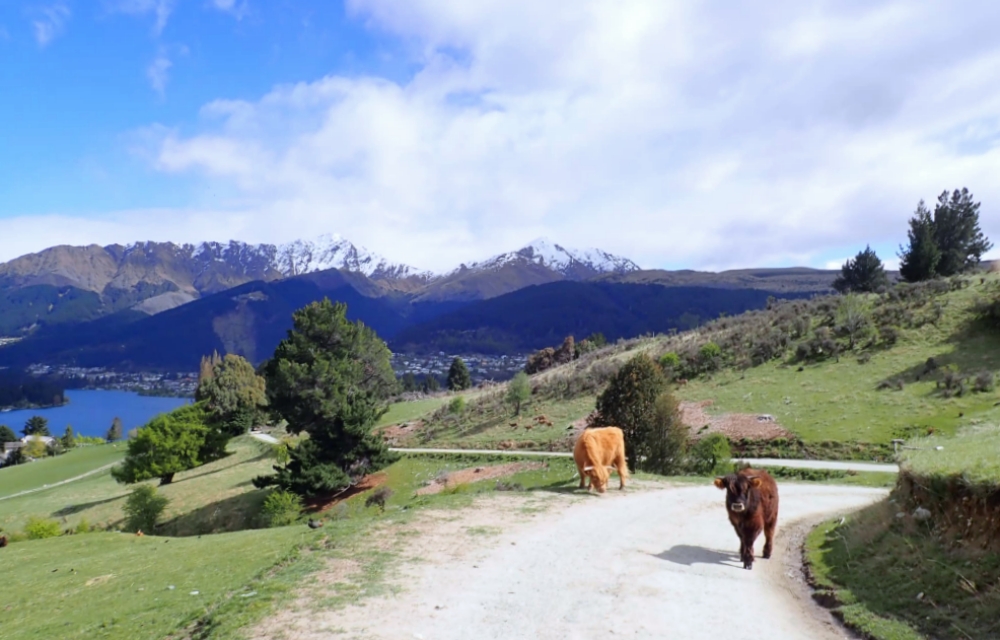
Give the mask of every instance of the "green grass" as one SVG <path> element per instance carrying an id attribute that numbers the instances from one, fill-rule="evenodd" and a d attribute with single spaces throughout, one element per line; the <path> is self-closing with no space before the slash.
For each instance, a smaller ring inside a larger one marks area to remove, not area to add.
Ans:
<path id="1" fill-rule="evenodd" d="M 63 481 L 86 473 L 120 460 L 124 457 L 126 447 L 124 443 L 82 446 L 71 450 L 62 455 L 6 468 L 0 468 L 0 498 Z"/>
<path id="2" fill-rule="evenodd" d="M 967 427 L 953 437 L 941 437 L 937 436 L 920 439 L 909 444 L 917 449 L 905 449 L 902 454 L 902 463 L 905 469 L 918 476 L 951 476 L 964 475 L 966 482 L 1000 484 L 1000 426 L 980 426 Z"/>
<path id="3" fill-rule="evenodd" d="M 433 397 L 424 399 L 394 403 L 390 405 L 389 410 L 380 420 L 376 426 L 384 426 L 398 424 L 417 419 L 437 409 L 446 404 L 450 401 L 451 397 Z"/>
<path id="4" fill-rule="evenodd" d="M 595 408 L 595 397 L 586 396 L 564 401 L 547 400 L 529 402 L 522 410 L 521 415 L 516 417 L 504 407 L 494 407 L 479 413 L 472 405 L 460 414 L 449 414 L 428 420 L 428 426 L 408 442 L 407 446 L 472 448 L 496 448 L 500 442 L 509 441 L 531 448 L 548 449 L 550 444 L 560 450 L 571 450 L 568 428 L 572 422 L 585 417 Z M 550 427 L 534 420 L 535 416 L 545 416 L 554 424 Z"/>
<path id="5" fill-rule="evenodd" d="M 783 426 L 808 442 L 829 441 L 853 441 L 885 443 L 895 438 L 926 434 L 929 427 L 942 434 L 953 434 L 959 427 L 991 412 L 1000 396 L 997 392 L 967 393 L 961 397 L 943 398 L 936 386 L 934 376 L 923 375 L 917 380 L 927 359 L 933 357 L 940 366 L 955 365 L 962 373 L 972 375 L 982 370 L 1000 371 L 1000 334 L 989 334 L 972 325 L 971 307 L 983 289 L 977 283 L 970 288 L 945 294 L 938 299 L 944 306 L 944 314 L 937 327 L 929 323 L 918 329 L 904 330 L 898 344 L 892 349 L 873 351 L 869 363 L 858 364 L 858 353 L 841 355 L 839 362 L 830 361 L 807 365 L 800 373 L 798 366 L 774 362 L 744 371 L 724 371 L 707 380 L 694 380 L 678 390 L 682 400 L 714 400 L 708 411 L 715 413 L 732 412 L 774 415 Z M 876 389 L 880 382 L 903 378 L 905 385 L 902 391 Z"/>
<path id="6" fill-rule="evenodd" d="M 912 640 L 926 637 L 953 640 L 1000 637 L 1000 555 L 985 553 L 962 547 L 945 548 L 931 532 L 929 524 L 916 522 L 911 518 L 895 518 L 896 506 L 887 501 L 872 506 L 854 515 L 842 527 L 835 523 L 827 523 L 813 531 L 806 542 L 806 556 L 814 585 L 851 627 L 876 640 Z"/>
<path id="7" fill-rule="evenodd" d="M 206 614 L 215 604 L 241 590 L 257 576 L 286 558 L 300 545 L 319 536 L 304 526 L 260 531 L 232 533 L 203 538 L 136 537 L 128 534 L 100 533 L 18 543 L 6 548 L 0 571 L 8 614 L 4 616 L 4 637 L 9 640 L 36 638 L 161 638 Z M 241 603 L 252 599 L 239 598 Z"/>

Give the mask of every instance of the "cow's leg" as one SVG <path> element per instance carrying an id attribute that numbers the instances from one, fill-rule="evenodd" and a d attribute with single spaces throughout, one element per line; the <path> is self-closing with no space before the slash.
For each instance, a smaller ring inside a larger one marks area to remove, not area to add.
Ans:
<path id="1" fill-rule="evenodd" d="M 624 490 L 626 485 L 626 477 L 628 473 L 627 468 L 627 464 L 624 451 L 620 451 L 617 456 L 614 465 L 615 466 L 620 478 L 620 490 Z"/>
<path id="2" fill-rule="evenodd" d="M 777 517 L 775 517 L 764 523 L 765 544 L 763 550 L 763 558 L 768 559 L 771 557 L 773 549 L 773 542 L 776 526 Z"/>
<path id="3" fill-rule="evenodd" d="M 584 471 L 583 466 L 577 462 L 578 472 L 580 476 L 579 488 L 584 488 L 586 485 L 586 481 L 588 477 Z"/>
<path id="4" fill-rule="evenodd" d="M 754 546 L 756 538 L 759 536 L 761 529 L 759 522 L 750 521 L 744 531 L 744 553 L 742 558 L 745 569 L 751 569 L 754 561 Z"/>

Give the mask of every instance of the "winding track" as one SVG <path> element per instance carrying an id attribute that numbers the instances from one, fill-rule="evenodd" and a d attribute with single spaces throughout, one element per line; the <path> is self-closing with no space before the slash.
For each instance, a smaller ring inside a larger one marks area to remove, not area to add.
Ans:
<path id="1" fill-rule="evenodd" d="M 852 637 L 805 594 L 798 572 L 802 524 L 862 507 L 886 495 L 884 490 L 791 483 L 780 486 L 781 508 L 775 558 L 760 560 L 761 539 L 756 546 L 758 559 L 752 571 L 743 570 L 737 555 L 738 541 L 726 518 L 721 492 L 712 485 L 619 493 L 613 490 L 499 535 L 478 558 L 418 565 L 402 593 L 333 615 L 337 634 L 304 634 L 296 637 L 463 639 L 468 638 L 561 640 L 623 638 L 668 638 L 673 640 L 758 637 L 773 640 L 828 640 Z"/>

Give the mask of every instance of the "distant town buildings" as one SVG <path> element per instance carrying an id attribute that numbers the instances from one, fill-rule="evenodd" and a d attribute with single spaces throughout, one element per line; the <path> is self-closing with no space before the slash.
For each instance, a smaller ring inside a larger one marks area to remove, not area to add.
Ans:
<path id="1" fill-rule="evenodd" d="M 452 354 L 441 351 L 431 354 L 420 355 L 396 353 L 392 354 L 391 361 L 395 374 L 401 376 L 410 373 L 419 379 L 430 374 L 439 378 L 445 378 L 454 358 L 459 356 L 465 362 L 473 382 L 488 380 L 502 381 L 512 377 L 525 366 L 528 354 L 503 355 Z"/>

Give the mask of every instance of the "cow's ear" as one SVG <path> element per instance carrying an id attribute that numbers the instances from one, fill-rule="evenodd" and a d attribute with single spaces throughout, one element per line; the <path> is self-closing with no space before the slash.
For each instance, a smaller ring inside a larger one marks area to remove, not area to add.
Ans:
<path id="1" fill-rule="evenodd" d="M 726 477 L 716 477 L 714 480 L 714 484 L 717 488 L 722 489 L 726 488 Z"/>
<path id="2" fill-rule="evenodd" d="M 753 487 L 758 488 L 762 485 L 762 481 L 760 477 L 752 477 L 750 480 Z"/>

